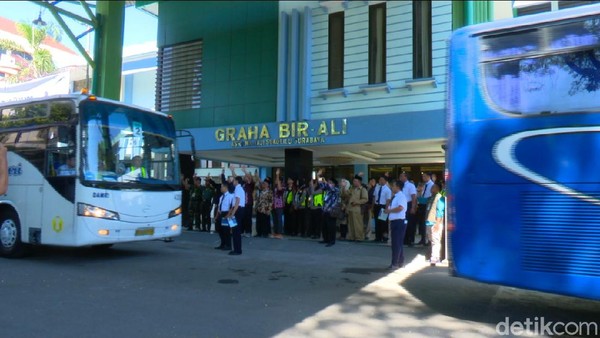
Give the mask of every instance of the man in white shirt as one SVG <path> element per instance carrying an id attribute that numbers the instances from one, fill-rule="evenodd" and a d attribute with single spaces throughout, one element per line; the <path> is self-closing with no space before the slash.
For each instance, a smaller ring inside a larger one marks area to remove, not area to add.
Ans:
<path id="1" fill-rule="evenodd" d="M 399 177 L 399 180 L 403 182 L 404 186 L 402 190 L 406 198 L 407 202 L 407 214 L 406 212 L 407 227 L 405 236 L 404 240 L 404 244 L 408 245 L 412 247 L 414 245 L 416 229 L 416 224 L 417 200 L 417 191 L 415 186 L 411 181 L 410 183 L 408 175 L 406 172 L 402 172 Z"/>
<path id="2" fill-rule="evenodd" d="M 231 230 L 226 220 L 225 219 L 233 205 L 234 195 L 229 192 L 228 182 L 222 182 L 221 187 L 221 191 L 222 195 L 219 199 L 219 203 L 217 207 L 217 214 L 215 220 L 215 227 L 216 229 L 218 224 L 218 230 L 219 236 L 221 240 L 221 244 L 214 249 L 227 250 L 231 250 Z"/>
<path id="3" fill-rule="evenodd" d="M 384 238 L 384 234 L 387 230 L 387 220 L 383 220 L 379 217 L 381 210 L 385 209 L 391 199 L 392 195 L 391 189 L 389 188 L 386 175 L 379 178 L 379 182 L 374 191 L 374 205 L 375 229 L 375 242 L 385 242 L 388 240 Z"/>
<path id="4" fill-rule="evenodd" d="M 404 262 L 403 248 L 403 244 L 406 228 L 406 222 L 405 222 L 407 206 L 407 199 L 402 191 L 403 187 L 403 182 L 399 180 L 395 180 L 392 185 L 393 196 L 389 204 L 385 209 L 384 212 L 389 215 L 391 234 L 391 239 L 392 255 L 391 264 L 387 269 L 395 270 L 403 266 Z"/>
<path id="5" fill-rule="evenodd" d="M 241 230 L 242 221 L 244 216 L 246 199 L 245 201 L 245 192 L 242 186 L 243 180 L 242 176 L 236 176 L 233 182 L 234 188 L 234 198 L 233 207 L 228 214 L 228 218 L 235 217 L 237 224 L 236 226 L 230 226 L 232 229 L 233 246 L 233 250 L 229 252 L 229 255 L 242 255 Z"/>
<path id="6" fill-rule="evenodd" d="M 432 172 L 423 172 L 422 175 L 422 179 L 424 183 L 423 189 L 421 193 L 418 197 L 418 207 L 417 214 L 419 235 L 421 235 L 421 239 L 418 244 L 427 246 L 425 221 L 426 215 L 427 202 L 431 194 L 431 188 L 433 185 L 433 181 L 431 180 Z"/>
<path id="7" fill-rule="evenodd" d="M 422 197 L 427 198 L 431 197 L 431 189 L 434 183 L 431 178 L 433 174 L 431 172 L 427 172 L 422 174 L 422 178 L 424 183 L 424 187 L 422 195 Z"/>

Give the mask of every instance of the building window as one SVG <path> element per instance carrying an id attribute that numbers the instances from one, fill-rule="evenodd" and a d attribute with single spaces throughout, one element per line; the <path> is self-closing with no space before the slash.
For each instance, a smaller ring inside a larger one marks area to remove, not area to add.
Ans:
<path id="1" fill-rule="evenodd" d="M 552 5 L 550 1 L 539 3 L 535 3 L 531 4 L 520 1 L 516 1 L 512 4 L 516 10 L 516 17 L 547 12 L 551 11 Z"/>
<path id="2" fill-rule="evenodd" d="M 576 7 L 593 4 L 598 3 L 600 2 L 600 1 L 575 1 L 572 0 L 568 1 L 558 1 L 558 8 L 561 9 Z"/>
<path id="3" fill-rule="evenodd" d="M 197 108 L 201 106 L 202 53 L 203 46 L 201 40 L 189 42 L 160 48 L 158 52 L 158 65 L 156 85 L 156 110 L 164 112 L 180 111 Z"/>
<path id="4" fill-rule="evenodd" d="M 329 35 L 328 70 L 328 88 L 330 89 L 343 88 L 344 70 L 344 12 L 337 12 L 329 15 Z"/>
<path id="5" fill-rule="evenodd" d="M 599 3 L 600 1 L 577 1 L 571 0 L 569 1 L 513 1 L 513 7 L 516 11 L 515 16 L 522 16 L 541 13 L 569 8 L 582 6 L 597 3 Z"/>
<path id="6" fill-rule="evenodd" d="M 368 80 L 369 84 L 383 83 L 386 82 L 386 3 L 382 3 L 380 4 L 369 6 L 369 76 Z"/>
<path id="7" fill-rule="evenodd" d="M 432 50 L 431 7 L 431 1 L 413 1 L 413 78 L 428 78 L 432 77 Z"/>

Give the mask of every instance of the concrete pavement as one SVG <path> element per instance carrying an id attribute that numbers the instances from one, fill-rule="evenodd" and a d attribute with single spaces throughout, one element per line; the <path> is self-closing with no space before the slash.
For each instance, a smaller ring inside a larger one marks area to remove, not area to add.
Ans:
<path id="1" fill-rule="evenodd" d="M 105 252 L 83 249 L 40 248 L 27 258 L 16 260 L 0 259 L 0 337 L 318 337 L 497 337 L 496 326 L 506 315 L 514 319 L 538 316 L 563 320 L 597 320 L 600 316 L 600 303 L 591 301 L 483 284 L 449 276 L 446 267 L 430 267 L 424 263 L 424 247 L 407 248 L 407 267 L 392 273 L 385 270 L 390 258 L 390 247 L 378 244 L 339 242 L 329 249 L 313 240 L 244 238 L 243 255 L 233 257 L 213 248 L 219 237 L 207 233 L 187 232 L 170 243 L 159 241 L 120 244 Z"/>

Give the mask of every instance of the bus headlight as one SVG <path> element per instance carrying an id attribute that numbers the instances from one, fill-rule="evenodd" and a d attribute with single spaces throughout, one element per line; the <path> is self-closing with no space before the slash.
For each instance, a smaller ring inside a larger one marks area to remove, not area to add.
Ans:
<path id="1" fill-rule="evenodd" d="M 180 206 L 179 208 L 172 210 L 169 214 L 168 218 L 171 218 L 181 214 L 182 213 L 182 209 Z"/>
<path id="2" fill-rule="evenodd" d="M 114 220 L 119 220 L 119 216 L 118 213 L 114 212 L 98 207 L 82 203 L 78 203 L 78 216 L 82 216 L 107 219 Z"/>

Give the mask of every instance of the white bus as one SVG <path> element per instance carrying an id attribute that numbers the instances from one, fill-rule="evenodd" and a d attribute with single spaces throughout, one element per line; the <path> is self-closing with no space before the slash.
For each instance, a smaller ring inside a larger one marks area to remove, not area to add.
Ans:
<path id="1" fill-rule="evenodd" d="M 176 133 L 173 120 L 167 115 L 91 95 L 74 94 L 48 97 L 0 104 L 0 140 L 8 150 L 9 180 L 8 192 L 0 198 L 0 255 L 8 257 L 20 256 L 27 245 L 88 246 L 108 247 L 115 243 L 157 239 L 181 235 L 181 192 L 179 178 L 179 164 L 176 146 Z"/>

